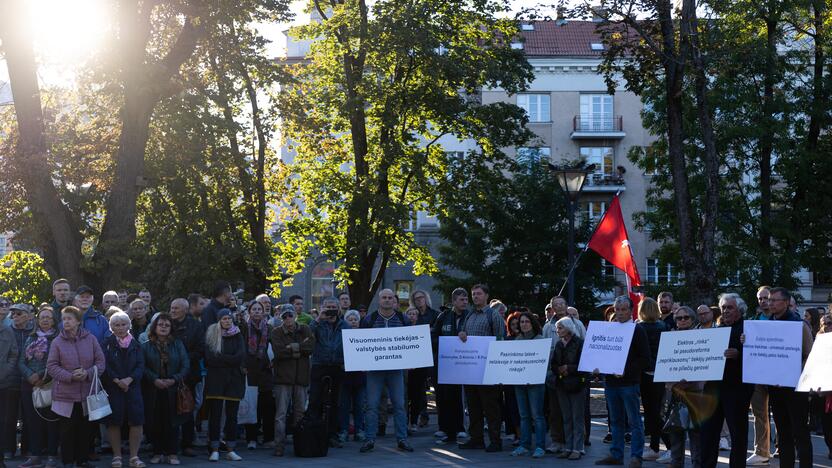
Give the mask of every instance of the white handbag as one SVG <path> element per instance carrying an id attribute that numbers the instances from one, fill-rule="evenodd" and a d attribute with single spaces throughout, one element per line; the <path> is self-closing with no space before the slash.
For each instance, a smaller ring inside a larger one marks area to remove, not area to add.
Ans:
<path id="1" fill-rule="evenodd" d="M 101 385 L 97 370 L 97 366 L 93 366 L 93 380 L 86 400 L 88 416 L 89 421 L 97 421 L 113 413 L 112 412 L 108 399 L 108 395 Z"/>
<path id="2" fill-rule="evenodd" d="M 34 408 L 40 409 L 44 408 L 51 407 L 52 401 L 52 380 L 50 382 L 40 387 L 33 387 L 32 393 L 32 397 L 33 403 Z"/>

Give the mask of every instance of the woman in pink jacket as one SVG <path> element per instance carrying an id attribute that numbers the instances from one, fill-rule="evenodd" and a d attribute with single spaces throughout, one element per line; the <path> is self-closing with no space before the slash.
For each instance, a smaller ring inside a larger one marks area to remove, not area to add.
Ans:
<path id="1" fill-rule="evenodd" d="M 54 339 L 50 348 L 47 363 L 47 371 L 54 380 L 52 392 L 52 411 L 60 417 L 61 458 L 64 465 L 83 467 L 88 466 L 88 449 L 91 426 L 85 415 L 86 398 L 89 394 L 95 366 L 99 374 L 103 373 L 105 366 L 105 359 L 97 339 L 88 331 L 80 327 L 83 314 L 80 310 L 72 306 L 67 306 L 61 312 L 63 331 Z"/>

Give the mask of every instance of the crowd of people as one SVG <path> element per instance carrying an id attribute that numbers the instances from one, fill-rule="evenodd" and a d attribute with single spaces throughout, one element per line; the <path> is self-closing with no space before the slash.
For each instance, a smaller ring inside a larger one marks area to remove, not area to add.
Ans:
<path id="1" fill-rule="evenodd" d="M 210 461 L 242 459 L 236 444 L 244 437 L 246 448 L 269 447 L 277 457 L 284 456 L 287 438 L 305 415 L 324 422 L 328 446 L 340 449 L 350 438 L 360 443 L 360 453 L 373 452 L 377 438 L 385 435 L 391 415 L 396 449 L 412 453 L 408 437 L 429 423 L 427 389 L 434 390 L 438 429 L 435 443 L 467 450 L 503 451 L 503 433 L 513 440 L 510 456 L 542 458 L 548 453 L 565 460 L 580 460 L 590 442 L 590 386 L 603 387 L 607 409 L 609 454 L 595 464 L 624 465 L 626 445 L 630 446 L 629 467 L 640 467 L 645 460 L 683 467 L 688 446 L 693 467 L 715 467 L 720 450 L 730 450 L 730 466 L 767 465 L 772 457 L 770 413 L 776 430 L 776 448 L 781 467 L 813 466 L 810 430 L 823 431 L 832 459 L 832 396 L 794 392 L 793 388 L 746 384 L 742 378 L 743 320 L 804 321 L 803 356 L 805 362 L 816 334 L 832 331 L 832 317 L 822 309 L 807 309 L 802 318 L 789 290 L 762 286 L 757 293 L 758 308 L 751 312 L 739 294 L 721 294 L 718 306 L 701 305 L 695 309 L 676 303 L 667 291 L 634 305 L 630 297 L 621 295 L 605 312 L 605 320 L 637 323 L 622 375 L 606 375 L 578 371 L 587 330 L 576 309 L 555 296 L 540 315 L 524 307 L 510 307 L 490 297 L 486 284 L 453 290 L 449 306 L 434 309 L 427 291 L 414 290 L 403 313 L 393 290 L 380 290 L 375 311 L 352 305 L 348 292 L 321 300 L 320 310 L 305 310 L 302 296 L 293 296 L 284 304 L 264 293 L 244 304 L 226 281 L 217 282 L 210 297 L 195 294 L 172 300 L 165 312 L 155 309 L 150 292 L 105 291 L 96 307 L 93 289 L 60 279 L 53 283 L 53 302 L 39 305 L 13 304 L 0 296 L 0 467 L 19 453 L 26 457 L 20 468 L 91 466 L 105 449 L 112 452 L 111 468 L 144 468 L 139 450 L 149 446 L 149 463 L 181 464 L 179 456 L 196 457 L 199 430 L 207 419 L 206 455 Z M 438 383 L 437 366 L 410 370 L 345 372 L 342 332 L 349 329 L 401 327 L 428 324 L 432 332 L 435 360 L 439 337 L 492 336 L 499 340 L 551 340 L 551 354 L 546 382 L 535 385 L 455 385 Z M 653 381 L 661 334 L 710 327 L 731 327 L 723 380 L 667 384 Z M 99 381 L 107 393 L 111 413 L 91 422 L 86 398 L 96 393 Z M 256 416 L 238 425 L 240 405 L 252 387 L 257 390 Z M 672 409 L 685 409 L 686 425 L 668 430 Z M 747 458 L 749 411 L 753 412 L 754 454 Z"/>

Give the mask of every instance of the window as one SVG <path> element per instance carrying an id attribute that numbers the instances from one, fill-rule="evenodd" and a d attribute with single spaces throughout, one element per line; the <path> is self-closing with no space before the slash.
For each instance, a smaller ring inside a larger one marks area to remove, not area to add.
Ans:
<path id="1" fill-rule="evenodd" d="M 658 283 L 659 274 L 658 259 L 647 258 L 646 281 L 649 283 Z"/>
<path id="2" fill-rule="evenodd" d="M 334 264 L 331 262 L 324 261 L 319 263 L 312 269 L 311 278 L 311 294 L 312 304 L 307 306 L 309 308 L 316 308 L 320 311 L 322 304 L 322 300 L 326 298 L 334 295 Z"/>
<path id="3" fill-rule="evenodd" d="M 595 164 L 595 173 L 605 176 L 612 176 L 614 169 L 614 155 L 612 147 L 580 147 L 580 155 L 585 158 L 588 164 Z"/>
<path id="4" fill-rule="evenodd" d="M 647 283 L 679 284 L 680 275 L 676 268 L 671 264 L 661 264 L 657 259 L 649 258 L 647 260 Z"/>
<path id="5" fill-rule="evenodd" d="M 526 168 L 531 168 L 541 164 L 541 162 L 549 161 L 550 155 L 550 147 L 521 147 L 517 149 L 517 155 L 516 157 L 518 164 Z"/>
<path id="6" fill-rule="evenodd" d="M 548 122 L 551 120 L 550 113 L 550 95 L 546 94 L 517 94 L 517 105 L 525 110 L 529 117 L 529 122 Z"/>
<path id="7" fill-rule="evenodd" d="M 591 201 L 589 202 L 585 202 L 581 204 L 581 211 L 582 215 L 588 219 L 591 224 L 597 223 L 606 210 L 607 202 Z"/>
<path id="8" fill-rule="evenodd" d="M 607 278 L 612 279 L 615 275 L 615 266 L 608 262 L 604 258 L 601 261 L 601 274 L 602 278 Z"/>
<path id="9" fill-rule="evenodd" d="M 604 49 L 604 47 L 602 43 L 591 43 L 590 46 L 591 50 L 594 51 L 603 51 Z"/>
<path id="10" fill-rule="evenodd" d="M 581 94 L 580 100 L 580 131 L 614 131 L 613 105 L 613 96 L 604 94 Z"/>

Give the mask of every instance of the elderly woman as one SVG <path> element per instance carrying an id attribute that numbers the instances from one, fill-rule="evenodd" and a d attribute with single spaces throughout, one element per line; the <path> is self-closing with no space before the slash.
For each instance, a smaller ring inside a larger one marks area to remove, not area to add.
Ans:
<path id="1" fill-rule="evenodd" d="M 141 389 L 141 382 L 144 372 L 144 359 L 141 347 L 136 339 L 130 334 L 131 320 L 127 314 L 119 309 L 110 316 L 109 326 L 113 334 L 104 339 L 103 347 L 106 363 L 106 368 L 102 381 L 109 398 L 112 414 L 104 419 L 113 451 L 112 468 L 122 468 L 121 429 L 123 425 L 129 426 L 129 449 L 130 453 L 129 466 L 133 468 L 141 468 L 145 466 L 138 456 L 145 417 Z M 110 309 L 118 309 L 113 305 Z"/>
<path id="2" fill-rule="evenodd" d="M 661 316 L 661 312 L 657 302 L 653 299 L 648 297 L 643 299 L 638 306 L 638 314 L 639 322 L 647 334 L 650 351 L 650 361 L 641 376 L 640 392 L 644 409 L 644 424 L 645 436 L 650 438 L 649 449 L 645 450 L 643 456 L 644 460 L 656 460 L 660 457 L 659 448 L 662 437 L 662 424 L 661 409 L 664 396 L 664 383 L 654 383 L 654 372 L 661 334 L 669 329 Z M 669 447 L 669 441 L 665 439 L 665 445 Z"/>
<path id="3" fill-rule="evenodd" d="M 60 435 L 61 457 L 63 465 L 72 465 L 85 466 L 88 462 L 88 457 L 91 426 L 84 413 L 83 404 L 88 396 L 95 371 L 102 374 L 105 369 L 105 358 L 98 341 L 95 336 L 85 329 L 80 327 L 84 312 L 75 307 L 68 306 L 63 308 L 61 314 L 63 329 L 53 341 L 48 353 L 47 371 L 54 381 L 52 392 L 52 411 L 60 417 Z"/>
<path id="4" fill-rule="evenodd" d="M 141 345 L 144 359 L 144 372 L 142 380 L 142 391 L 149 436 L 154 451 L 149 463 L 155 464 L 163 462 L 166 457 L 171 466 L 180 464 L 177 454 L 179 433 L 178 428 L 187 418 L 187 414 L 180 414 L 177 410 L 177 390 L 180 385 L 184 385 L 189 372 L 189 356 L 182 342 L 172 335 L 172 317 L 166 313 L 158 313 L 148 328 L 148 341 Z"/>
<path id="5" fill-rule="evenodd" d="M 555 323 L 556 333 L 558 338 L 551 361 L 551 369 L 557 377 L 555 385 L 558 400 L 562 413 L 565 445 L 563 450 L 557 457 L 573 460 L 579 460 L 584 449 L 585 437 L 584 417 L 586 392 L 586 379 L 578 369 L 583 343 L 580 337 L 581 331 L 576 322 L 572 317 L 567 316 L 560 319 Z"/>
<path id="6" fill-rule="evenodd" d="M 366 373 L 359 371 L 345 372 L 341 388 L 340 401 L 338 406 L 339 414 L 339 438 L 343 443 L 348 440 L 350 416 L 352 414 L 354 434 L 354 441 L 363 441 L 365 437 L 365 413 L 367 404 L 366 399 Z M 360 313 L 356 310 L 349 310 L 345 313 L 344 318 L 351 328 L 356 329 L 360 327 Z"/>
<path id="7" fill-rule="evenodd" d="M 57 335 L 57 331 L 52 306 L 42 305 L 36 317 L 36 325 L 34 331 L 26 340 L 19 358 L 18 366 L 22 376 L 22 395 L 21 402 L 23 406 L 24 427 L 28 434 L 29 446 L 32 455 L 21 467 L 34 467 L 44 465 L 43 460 L 44 455 L 48 456 L 45 465 L 50 468 L 57 466 L 57 459 L 59 440 L 59 429 L 56 415 L 48 408 L 35 408 L 33 403 L 32 394 L 35 388 L 49 388 L 52 384 L 51 379 L 46 370 L 48 353 L 52 342 Z"/>
<path id="8" fill-rule="evenodd" d="M 128 314 L 131 320 L 131 326 L 130 331 L 134 338 L 139 338 L 142 333 L 145 332 L 148 325 L 148 316 L 147 318 L 148 309 L 147 305 L 142 299 L 135 299 L 130 304 Z"/>
<path id="9" fill-rule="evenodd" d="M 267 355 L 267 351 L 271 329 L 268 323 L 268 316 L 261 302 L 255 301 L 249 305 L 248 316 L 244 336 L 246 340 L 246 357 L 245 366 L 247 371 L 248 385 L 258 387 L 257 423 L 245 425 L 247 445 L 250 450 L 256 448 L 258 434 L 262 428 L 263 443 L 273 445 L 274 439 L 274 423 L 275 401 L 272 395 L 272 372 L 271 363 Z"/>
<path id="10" fill-rule="evenodd" d="M 245 393 L 245 385 L 244 364 L 246 356 L 246 347 L 240 330 L 233 322 L 230 309 L 220 309 L 217 314 L 218 322 L 208 328 L 206 334 L 206 354 L 205 361 L 207 372 L 204 392 L 209 412 L 209 436 L 211 452 L 209 461 L 219 461 L 220 425 L 223 409 L 225 410 L 224 440 L 229 450 L 225 456 L 227 460 L 238 461 L 242 459 L 234 450 L 238 431 L 237 416 L 239 405 Z"/>
<path id="11" fill-rule="evenodd" d="M 666 390 L 672 392 L 671 400 L 681 399 L 689 402 L 691 395 L 695 399 L 695 395 L 701 395 L 705 382 L 686 382 L 666 383 Z M 671 466 L 680 468 L 684 467 L 685 449 L 685 431 L 669 433 Z M 689 306 L 680 306 L 674 313 L 676 331 L 687 331 L 698 327 L 697 315 Z M 694 468 L 701 467 L 700 444 L 700 432 L 698 428 L 699 422 L 695 421 L 694 426 L 687 431 L 690 441 L 691 461 Z M 689 412 L 690 416 L 695 415 Z"/>
<path id="12" fill-rule="evenodd" d="M 520 442 L 518 446 L 510 455 L 515 456 L 521 456 L 531 453 L 533 458 L 539 458 L 545 456 L 546 418 L 544 412 L 544 398 L 546 391 L 545 384 L 514 385 L 514 390 L 520 418 Z M 543 339 L 541 327 L 536 317 L 530 312 L 524 311 L 519 314 L 518 322 L 519 326 L 519 333 L 512 338 L 516 340 L 526 340 Z M 532 453 L 532 436 L 534 435 L 534 449 Z M 534 434 L 531 432 L 534 425 Z"/>

